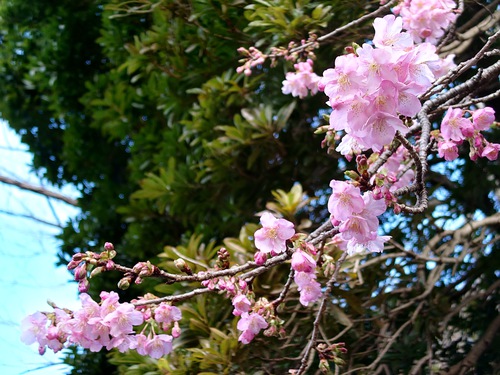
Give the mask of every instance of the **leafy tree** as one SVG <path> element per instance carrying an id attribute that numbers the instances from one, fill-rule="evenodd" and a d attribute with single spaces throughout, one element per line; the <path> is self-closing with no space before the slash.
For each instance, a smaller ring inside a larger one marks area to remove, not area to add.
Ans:
<path id="1" fill-rule="evenodd" d="M 136 1 L 7 1 L 0 6 L 0 112 L 34 153 L 33 165 L 55 184 L 75 183 L 83 195 L 78 201 L 83 213 L 64 228 L 59 258 L 64 265 L 75 255 L 95 250 L 111 240 L 117 252 L 114 263 L 131 266 L 147 260 L 169 274 L 189 275 L 181 282 L 148 278 L 134 285 L 137 274 L 110 272 L 91 278 L 90 292 L 95 298 L 100 291 L 133 284 L 119 295 L 126 301 L 148 292 L 160 297 L 181 295 L 200 288 L 200 280 L 192 277 L 227 262 L 232 266 L 254 260 L 257 213 L 266 209 L 293 223 L 298 232 L 315 233 L 325 267 L 337 267 L 332 276 L 320 276 L 329 303 L 301 307 L 296 286 L 290 286 L 290 264 L 282 261 L 252 277 L 253 294 L 281 302 L 277 315 L 284 321 L 285 338 L 257 336 L 249 345 L 241 345 L 231 302 L 222 293 L 202 293 L 182 303 L 181 337 L 175 340 L 175 351 L 157 361 L 131 352 L 95 353 L 73 349 L 66 352 L 75 374 L 285 373 L 291 368 L 340 367 L 346 373 L 467 373 L 493 373 L 500 366 L 493 349 L 498 342 L 498 243 L 500 174 L 497 163 L 483 158 L 472 162 L 465 146 L 456 160 L 448 163 L 431 151 L 425 183 L 430 208 L 413 210 L 413 215 L 385 213 L 381 219 L 383 230 L 393 237 L 382 254 L 345 256 L 329 239 L 334 235 L 328 223 L 329 181 L 343 179 L 344 171 L 363 182 L 359 162 L 347 161 L 334 149 L 332 132 L 322 135 L 330 109 L 323 94 L 298 99 L 281 93 L 285 73 L 294 70 L 291 59 L 279 57 L 254 65 L 250 76 L 237 72 L 240 47 L 283 53 L 295 41 L 296 58 L 304 62 L 313 52 L 317 74 L 332 66 L 337 56 L 373 38 L 373 18 L 390 13 L 389 6 L 367 1 L 205 1 L 146 0 Z M 446 55 L 454 52 L 461 71 L 449 75 L 440 94 L 447 99 L 434 106 L 432 97 L 423 95 L 424 109 L 420 112 L 438 128 L 444 112 L 449 105 L 498 107 L 498 3 L 466 1 L 455 25 L 448 29 L 438 48 Z M 415 193 L 399 197 L 402 208 L 415 206 Z M 488 141 L 499 142 L 497 126 L 485 132 Z M 411 148 L 423 135 L 418 130 L 407 137 Z M 392 145 L 393 151 L 406 140 L 401 137 Z M 336 345 L 345 341 L 347 353 Z"/>

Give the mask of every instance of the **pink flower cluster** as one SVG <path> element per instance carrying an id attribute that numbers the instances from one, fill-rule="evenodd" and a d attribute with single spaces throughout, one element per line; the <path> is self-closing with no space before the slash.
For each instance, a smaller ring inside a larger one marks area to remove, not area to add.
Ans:
<path id="1" fill-rule="evenodd" d="M 321 289 L 321 284 L 316 281 L 316 261 L 311 254 L 316 255 L 316 249 L 311 244 L 306 244 L 304 249 L 297 249 L 292 256 L 291 266 L 295 271 L 294 280 L 297 285 L 300 296 L 299 300 L 302 305 L 307 306 L 320 298 L 322 294 Z"/>
<path id="2" fill-rule="evenodd" d="M 359 188 L 347 182 L 332 180 L 330 184 L 332 188 L 332 194 L 329 199 L 328 205 L 328 209 L 332 216 L 331 217 L 332 224 L 339 227 L 339 233 L 334 238 L 335 243 L 342 249 L 347 251 L 349 254 L 360 253 L 367 249 L 372 252 L 379 252 L 383 251 L 384 243 L 389 240 L 390 236 L 379 236 L 377 232 L 379 223 L 378 216 L 386 211 L 386 205 L 383 199 L 376 200 L 372 192 L 361 193 Z"/>
<path id="3" fill-rule="evenodd" d="M 458 147 L 465 139 L 470 143 L 470 156 L 473 161 L 480 157 L 484 157 L 492 161 L 497 159 L 500 148 L 500 144 L 489 143 L 480 132 L 489 129 L 495 120 L 495 113 L 493 109 L 489 107 L 483 108 L 472 111 L 472 116 L 468 118 L 463 117 L 467 113 L 459 108 L 449 108 L 446 113 L 441 123 L 440 134 L 438 138 L 438 154 L 446 160 L 450 161 L 458 158 Z"/>
<path id="4" fill-rule="evenodd" d="M 286 241 L 292 237 L 295 233 L 294 227 L 292 223 L 284 219 L 277 219 L 270 212 L 266 212 L 261 216 L 260 221 L 263 227 L 255 232 L 254 236 L 255 240 L 255 247 L 259 250 L 255 255 L 255 261 L 259 264 L 263 264 L 267 259 L 268 254 L 272 256 L 284 252 L 286 249 Z"/>
<path id="5" fill-rule="evenodd" d="M 172 338 L 180 336 L 180 329 L 177 322 L 181 319 L 181 311 L 176 307 L 161 302 L 156 308 L 146 306 L 136 307 L 130 303 L 120 303 L 118 294 L 114 292 L 101 292 L 101 304 L 96 303 L 88 294 L 82 293 L 80 297 L 82 308 L 73 312 L 72 311 L 55 308 L 53 313 L 45 313 L 37 312 L 25 318 L 22 322 L 22 329 L 21 340 L 26 344 L 38 343 L 40 355 L 44 353 L 47 346 L 55 352 L 71 344 L 75 344 L 95 352 L 100 350 L 104 347 L 108 350 L 116 347 L 121 353 L 134 348 L 140 355 L 147 355 L 157 359 L 171 352 L 172 348 Z M 135 334 L 134 327 L 142 325 L 145 321 L 147 323 L 141 333 Z M 154 332 L 160 328 L 164 331 L 172 329 L 172 335 Z M 147 327 L 151 328 L 147 337 L 144 333 Z"/>
<path id="6" fill-rule="evenodd" d="M 402 31 L 402 18 L 388 15 L 374 20 L 375 33 L 373 43 L 365 43 L 353 53 L 337 57 L 335 61 L 335 67 L 324 72 L 318 86 L 329 98 L 328 104 L 333 110 L 330 116 L 330 129 L 346 133 L 336 150 L 345 155 L 356 154 L 369 149 L 379 151 L 392 141 L 397 131 L 405 134 L 408 130 L 399 116 L 414 117 L 422 106 L 417 96 L 426 91 L 435 79 L 443 73 L 444 69 L 450 62 L 439 58 L 433 45 L 426 43 L 415 46 L 410 35 Z"/>
<path id="7" fill-rule="evenodd" d="M 455 1 L 451 0 L 404 0 L 392 9 L 393 13 L 402 17 L 403 21 L 403 27 L 408 31 L 415 42 L 418 43 L 423 41 L 433 44 L 437 44 L 438 40 L 443 36 L 449 25 L 456 20 L 457 14 L 453 11 L 456 7 Z"/>
<path id="8" fill-rule="evenodd" d="M 286 78 L 283 82 L 282 90 L 283 94 L 290 94 L 294 97 L 305 98 L 310 92 L 312 96 L 318 92 L 318 84 L 320 77 L 313 72 L 313 61 L 309 59 L 305 62 L 300 62 L 294 65 L 296 72 L 289 72 L 286 74 Z"/>

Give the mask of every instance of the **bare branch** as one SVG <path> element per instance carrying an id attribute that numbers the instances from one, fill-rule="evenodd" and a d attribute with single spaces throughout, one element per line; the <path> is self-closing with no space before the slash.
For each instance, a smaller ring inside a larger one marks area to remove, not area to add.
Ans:
<path id="1" fill-rule="evenodd" d="M 24 190 L 30 191 L 41 195 L 59 200 L 73 206 L 78 206 L 78 201 L 72 198 L 39 186 L 34 185 L 21 181 L 10 178 L 9 177 L 0 175 L 0 182 L 10 185 L 12 185 Z"/>

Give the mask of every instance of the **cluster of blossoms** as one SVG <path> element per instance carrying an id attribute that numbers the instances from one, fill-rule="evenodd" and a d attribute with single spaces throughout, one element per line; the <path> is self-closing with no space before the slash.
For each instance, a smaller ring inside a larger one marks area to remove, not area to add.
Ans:
<path id="1" fill-rule="evenodd" d="M 321 284 L 316 281 L 316 260 L 312 257 L 318 254 L 312 244 L 304 243 L 303 248 L 299 248 L 293 253 L 292 258 L 291 265 L 295 272 L 294 276 L 294 280 L 297 285 L 300 296 L 299 300 L 302 305 L 306 306 L 310 303 L 314 302 L 320 298 L 322 294 L 321 289 Z"/>
<path id="2" fill-rule="evenodd" d="M 344 155 L 357 154 L 366 150 L 380 151 L 383 147 L 391 142 L 398 130 L 403 134 L 407 133 L 407 128 L 399 116 L 412 117 L 422 108 L 418 96 L 427 90 L 435 79 L 445 73 L 450 62 L 439 58 L 433 45 L 426 43 L 415 45 L 410 35 L 402 30 L 402 18 L 388 15 L 374 20 L 375 35 L 372 44 L 366 43 L 353 53 L 337 57 L 334 68 L 326 70 L 319 82 L 318 86 L 329 98 L 328 104 L 333 110 L 330 116 L 330 129 L 346 133 L 336 150 Z"/>
<path id="3" fill-rule="evenodd" d="M 181 332 L 178 323 L 181 318 L 181 312 L 177 307 L 162 303 L 155 307 L 150 307 L 145 305 L 137 307 L 130 303 L 120 303 L 118 294 L 114 292 L 100 292 L 101 304 L 96 303 L 87 293 L 80 294 L 82 308 L 75 311 L 65 310 L 54 307 L 54 312 L 50 313 L 37 312 L 24 318 L 22 322 L 22 331 L 21 340 L 26 344 L 38 343 L 40 355 L 44 353 L 47 346 L 55 352 L 71 344 L 75 344 L 94 352 L 99 351 L 104 347 L 108 350 L 116 347 L 121 353 L 134 348 L 140 355 L 146 355 L 157 359 L 171 352 L 172 348 L 172 339 L 179 336 Z M 139 334 L 135 334 L 134 327 L 142 325 L 146 323 Z M 157 334 L 155 331 L 168 332 L 172 334 L 161 333 Z M 149 327 L 149 335 L 144 334 Z"/>
<path id="4" fill-rule="evenodd" d="M 459 108 L 452 108 L 448 109 L 442 121 L 439 135 L 437 135 L 438 143 L 438 154 L 446 160 L 450 161 L 458 158 L 458 147 L 466 139 L 470 145 L 470 156 L 471 160 L 476 160 L 480 157 L 484 157 L 492 161 L 497 159 L 500 148 L 500 144 L 492 143 L 488 142 L 480 132 L 489 129 L 495 120 L 495 112 L 490 106 L 472 111 L 470 118 L 463 117 L 467 112 Z"/>
<path id="5" fill-rule="evenodd" d="M 424 41 L 435 45 L 451 24 L 455 22 L 458 15 L 452 11 L 457 7 L 454 0 L 404 0 L 392 9 L 393 13 L 402 17 L 403 21 L 403 27 L 408 31 L 415 42 L 418 43 Z"/>
<path id="6" fill-rule="evenodd" d="M 320 77 L 313 72 L 313 61 L 309 59 L 305 62 L 300 62 L 294 65 L 296 72 L 289 72 L 286 74 L 286 78 L 283 82 L 282 90 L 283 94 L 290 94 L 294 97 L 305 98 L 310 92 L 312 96 L 318 92 L 318 84 Z"/>
<path id="7" fill-rule="evenodd" d="M 391 238 L 388 236 L 379 236 L 377 232 L 378 230 L 379 221 L 377 217 L 386 211 L 386 205 L 384 199 L 375 199 L 373 192 L 369 191 L 362 194 L 359 188 L 348 182 L 332 180 L 330 184 L 332 192 L 328 202 L 328 209 L 331 214 L 331 220 L 333 225 L 339 227 L 339 232 L 333 239 L 337 246 L 350 254 L 360 253 L 367 249 L 372 252 L 382 252 L 384 243 Z"/>

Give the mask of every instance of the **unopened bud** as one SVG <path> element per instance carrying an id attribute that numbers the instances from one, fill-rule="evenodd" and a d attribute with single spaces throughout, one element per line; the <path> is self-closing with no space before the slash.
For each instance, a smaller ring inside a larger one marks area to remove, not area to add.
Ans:
<path id="1" fill-rule="evenodd" d="M 90 278 L 94 277 L 101 273 L 102 272 L 104 268 L 102 267 L 97 267 L 93 269 L 90 274 Z"/>
<path id="2" fill-rule="evenodd" d="M 107 241 L 104 245 L 104 249 L 108 251 L 114 250 L 114 245 L 112 243 L 108 242 Z"/>
<path id="3" fill-rule="evenodd" d="M 355 171 L 351 170 L 349 170 L 344 172 L 344 175 L 354 181 L 358 181 L 360 178 L 359 174 Z"/>
<path id="4" fill-rule="evenodd" d="M 72 260 L 68 263 L 67 268 L 68 270 L 72 270 L 76 268 L 81 262 L 81 260 L 75 261 L 76 260 Z"/>
<path id="5" fill-rule="evenodd" d="M 119 280 L 118 284 L 118 288 L 124 290 L 128 289 L 130 286 L 130 279 L 128 278 L 123 278 Z"/>
<path id="6" fill-rule="evenodd" d="M 177 268 L 181 271 L 189 275 L 192 275 L 193 273 L 190 267 L 189 266 L 183 259 L 179 258 L 175 260 L 174 259 L 174 263 Z"/>
<path id="7" fill-rule="evenodd" d="M 79 281 L 78 285 L 78 289 L 80 293 L 86 293 L 88 291 L 89 287 L 89 283 L 87 279 L 82 279 L 84 280 Z"/>
<path id="8" fill-rule="evenodd" d="M 86 263 L 82 263 L 82 264 L 75 268 L 74 275 L 74 276 L 75 281 L 78 281 L 86 279 L 87 273 Z"/>
<path id="9" fill-rule="evenodd" d="M 177 338 L 180 336 L 181 332 L 181 330 L 179 326 L 178 322 L 175 322 L 171 332 L 172 336 L 172 337 Z"/>
<path id="10" fill-rule="evenodd" d="M 105 267 L 107 271 L 113 270 L 115 265 L 114 261 L 110 260 L 109 259 L 106 263 Z"/>

